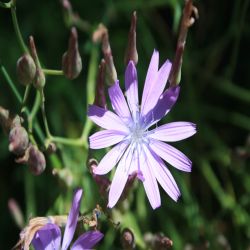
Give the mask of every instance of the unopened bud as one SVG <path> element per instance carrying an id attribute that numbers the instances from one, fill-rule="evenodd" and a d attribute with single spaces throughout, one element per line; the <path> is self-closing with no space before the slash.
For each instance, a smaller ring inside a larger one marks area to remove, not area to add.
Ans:
<path id="1" fill-rule="evenodd" d="M 106 60 L 102 59 L 101 64 L 99 66 L 98 76 L 97 77 L 96 90 L 94 104 L 98 106 L 106 109 L 107 106 L 105 94 L 105 89 L 104 85 L 105 79 L 105 61 Z"/>
<path id="2" fill-rule="evenodd" d="M 21 126 L 16 126 L 11 129 L 9 135 L 9 151 L 17 155 L 23 155 L 28 146 L 29 142 L 28 134 L 25 128 Z"/>
<path id="3" fill-rule="evenodd" d="M 107 85 L 112 86 L 115 82 L 117 79 L 117 74 L 116 69 L 114 64 L 113 59 L 112 53 L 109 41 L 108 32 L 107 32 L 103 34 L 102 41 L 102 49 L 104 56 L 104 57 L 106 64 L 106 81 Z"/>
<path id="4" fill-rule="evenodd" d="M 52 154 L 56 152 L 57 148 L 55 143 L 50 142 L 47 147 L 46 151 L 48 154 Z"/>
<path id="5" fill-rule="evenodd" d="M 72 27 L 69 42 L 68 51 L 64 53 L 62 60 L 62 69 L 66 77 L 72 80 L 73 79 L 77 78 L 80 73 L 82 69 L 82 62 L 80 54 L 78 48 L 78 37 L 76 28 Z"/>
<path id="6" fill-rule="evenodd" d="M 38 68 L 36 72 L 35 79 L 33 84 L 36 89 L 40 90 L 44 88 L 46 81 L 45 75 L 41 68 Z"/>
<path id="7" fill-rule="evenodd" d="M 124 250 L 131 250 L 135 248 L 135 240 L 133 232 L 130 229 L 126 228 L 122 231 L 121 242 L 122 246 Z"/>
<path id="8" fill-rule="evenodd" d="M 136 28 L 137 18 L 136 13 L 134 10 L 131 20 L 131 24 L 128 39 L 128 44 L 125 55 L 125 64 L 127 65 L 131 59 L 134 63 L 136 65 L 138 61 L 138 55 L 136 45 Z"/>
<path id="9" fill-rule="evenodd" d="M 94 173 L 94 169 L 97 167 L 98 163 L 95 159 L 90 159 L 88 163 L 89 168 L 94 180 L 95 180 L 96 184 L 98 185 L 100 194 L 103 196 L 107 196 L 109 187 L 110 187 L 110 181 L 105 176 L 97 175 Z"/>
<path id="10" fill-rule="evenodd" d="M 29 148 L 27 164 L 29 166 L 29 170 L 35 175 L 39 175 L 44 171 L 46 166 L 46 162 L 44 154 L 40 151 L 34 146 L 33 145 Z"/>
<path id="11" fill-rule="evenodd" d="M 34 61 L 32 57 L 28 54 L 25 54 L 19 58 L 17 62 L 17 76 L 20 83 L 26 86 L 27 85 L 31 84 L 35 77 L 36 71 L 36 66 Z"/>

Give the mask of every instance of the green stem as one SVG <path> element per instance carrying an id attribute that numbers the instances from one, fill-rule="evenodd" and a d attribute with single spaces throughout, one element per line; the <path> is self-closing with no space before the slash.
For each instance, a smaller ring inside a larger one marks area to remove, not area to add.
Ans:
<path id="1" fill-rule="evenodd" d="M 72 139 L 74 138 L 67 138 L 51 136 L 48 140 L 49 141 L 50 141 L 63 144 L 65 145 L 74 146 L 82 147 L 82 146 L 86 148 L 87 148 L 87 146 L 85 142 L 86 141 L 84 141 L 80 138 Z"/>
<path id="2" fill-rule="evenodd" d="M 9 75 L 6 70 L 4 66 L 2 65 L 0 65 L 0 69 L 4 76 L 8 84 L 16 97 L 19 103 L 22 103 L 22 98 L 20 94 L 15 86 L 13 82 L 9 76 Z"/>
<path id="3" fill-rule="evenodd" d="M 87 79 L 87 104 L 94 103 L 95 93 L 96 78 L 97 72 L 99 55 L 99 51 L 97 46 L 93 46 L 91 51 L 91 55 L 89 69 Z M 87 140 L 89 134 L 92 128 L 93 124 L 91 120 L 87 118 L 87 119 L 84 125 L 81 137 L 81 140 L 85 141 L 86 145 L 88 143 Z"/>
<path id="4" fill-rule="evenodd" d="M 45 109 L 45 102 L 44 93 L 42 89 L 39 93 L 40 93 L 40 103 L 42 115 L 43 120 L 45 129 L 45 133 L 47 138 L 51 138 L 52 137 L 50 132 L 47 119 Z"/>
<path id="5" fill-rule="evenodd" d="M 0 69 L 4 76 L 11 89 L 16 97 L 19 103 L 22 104 L 23 102 L 22 98 L 19 92 L 16 88 L 14 84 L 9 75 L 5 69 L 3 65 L 2 66 L 1 64 Z M 31 119 L 32 121 L 29 121 L 30 117 L 30 112 L 27 107 L 23 107 L 22 110 L 23 113 L 25 113 L 28 119 L 28 123 L 29 137 L 33 144 L 36 144 L 35 140 L 32 133 L 29 131 L 32 131 L 32 129 L 33 118 Z M 35 120 L 34 125 L 35 129 L 41 141 L 45 140 L 44 139 L 44 137 L 40 127 L 36 121 Z M 36 100 L 33 108 L 33 115 L 31 116 L 34 116 L 34 106 L 36 107 Z"/>
<path id="6" fill-rule="evenodd" d="M 28 127 L 29 133 L 32 133 L 33 129 L 33 122 L 36 115 L 39 109 L 41 100 L 40 98 L 40 94 L 37 90 L 35 100 L 31 111 L 28 117 Z"/>
<path id="7" fill-rule="evenodd" d="M 23 99 L 22 103 L 21 107 L 22 105 L 22 109 L 24 107 L 27 101 L 30 91 L 31 85 L 30 84 L 26 87 Z"/>
<path id="8" fill-rule="evenodd" d="M 34 178 L 30 173 L 28 170 L 26 171 L 25 172 L 25 177 L 24 175 L 25 181 L 25 189 L 26 207 L 26 217 L 27 219 L 35 215 L 36 215 L 36 208 L 35 195 L 34 182 Z"/>
<path id="9" fill-rule="evenodd" d="M 56 75 L 57 76 L 64 75 L 63 71 L 62 70 L 58 70 L 46 69 L 42 69 L 43 72 L 48 75 Z"/>
<path id="10" fill-rule="evenodd" d="M 17 19 L 16 12 L 16 7 L 12 0 L 11 2 L 12 3 L 11 6 L 11 11 L 12 19 L 16 35 L 20 46 L 24 53 L 29 53 L 29 52 L 23 40 L 20 30 Z"/>
<path id="11" fill-rule="evenodd" d="M 45 127 L 45 131 L 47 126 L 47 133 L 46 131 L 47 136 L 46 143 L 47 144 L 50 142 L 60 143 L 65 145 L 81 147 L 85 147 L 86 150 L 88 146 L 88 142 L 87 139 L 93 125 L 92 121 L 91 120 L 87 118 L 87 119 L 84 125 L 82 133 L 80 137 L 75 139 L 71 138 L 56 137 L 51 135 L 49 131 L 45 113 L 45 110 L 42 110 Z M 91 51 L 91 55 L 88 74 L 87 79 L 87 103 L 93 103 L 95 95 L 95 86 L 98 62 L 99 55 L 97 46 L 93 46 Z"/>

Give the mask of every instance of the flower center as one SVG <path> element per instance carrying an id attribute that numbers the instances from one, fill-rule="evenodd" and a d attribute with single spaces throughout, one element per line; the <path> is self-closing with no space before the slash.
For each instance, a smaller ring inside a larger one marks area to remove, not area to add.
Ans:
<path id="1" fill-rule="evenodd" d="M 145 128 L 141 126 L 142 125 L 138 122 L 134 122 L 130 128 L 131 143 L 140 144 L 147 139 L 146 137 Z"/>

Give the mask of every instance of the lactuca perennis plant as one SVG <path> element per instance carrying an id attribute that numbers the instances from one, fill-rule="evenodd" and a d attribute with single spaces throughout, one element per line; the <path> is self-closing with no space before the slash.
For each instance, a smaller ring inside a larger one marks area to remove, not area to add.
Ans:
<path id="1" fill-rule="evenodd" d="M 125 90 L 127 102 L 119 85 L 119 81 L 116 81 L 109 89 L 109 96 L 114 112 L 105 109 L 94 105 L 89 106 L 88 115 L 93 122 L 105 129 L 90 136 L 90 148 L 95 149 L 99 149 L 115 145 L 103 158 L 99 164 L 94 170 L 95 174 L 102 175 L 107 173 L 117 164 L 117 168 L 110 189 L 108 206 L 111 208 L 116 204 L 120 197 L 125 186 L 129 176 L 136 172 L 138 179 L 142 181 L 148 198 L 151 205 L 154 209 L 161 205 L 160 194 L 157 181 L 175 202 L 181 194 L 173 177 L 163 161 L 164 160 L 176 168 L 183 171 L 190 172 L 192 163 L 183 153 L 165 142 L 173 142 L 183 140 L 197 133 L 195 124 L 188 122 L 174 122 L 159 126 L 150 130 L 150 128 L 158 123 L 171 109 L 177 100 L 179 95 L 180 87 L 176 86 L 170 87 L 164 91 L 169 75 L 171 68 L 171 63 L 167 60 L 159 69 L 159 55 L 158 51 L 154 51 L 151 59 L 146 78 L 140 106 L 139 101 L 137 71 L 133 61 L 130 61 L 126 69 L 125 76 Z"/>

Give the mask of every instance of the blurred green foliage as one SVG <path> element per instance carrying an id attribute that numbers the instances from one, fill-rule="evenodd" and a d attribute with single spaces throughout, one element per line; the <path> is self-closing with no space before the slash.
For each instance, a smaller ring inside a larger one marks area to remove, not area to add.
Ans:
<path id="1" fill-rule="evenodd" d="M 177 204 L 162 191 L 162 206 L 153 212 L 140 185 L 131 192 L 128 204 L 129 210 L 123 214 L 123 209 L 113 211 L 114 222 L 121 221 L 122 226 L 132 227 L 135 231 L 139 247 L 145 245 L 141 237 L 147 232 L 162 232 L 174 241 L 173 249 L 227 249 L 248 249 L 250 245 L 250 167 L 249 163 L 250 149 L 250 109 L 249 68 L 250 16 L 248 0 L 226 1 L 195 1 L 200 18 L 189 31 L 183 64 L 180 99 L 165 121 L 176 120 L 191 121 L 197 124 L 198 132 L 192 139 L 174 144 L 193 160 L 193 170 L 191 174 L 181 173 L 170 167 L 183 195 Z M 71 137 L 80 136 L 82 124 L 86 119 L 86 85 L 91 46 L 91 32 L 101 21 L 108 27 L 114 60 L 121 83 L 125 67 L 123 61 L 132 11 L 136 10 L 138 15 L 137 38 L 137 47 L 139 56 L 138 71 L 140 87 L 142 87 L 150 57 L 154 48 L 160 50 L 160 61 L 173 58 L 181 13 L 184 3 L 180 0 L 104 0 L 82 1 L 71 0 L 73 8 L 90 26 L 90 31 L 79 31 L 79 42 L 83 63 L 83 71 L 76 80 L 70 81 L 63 77 L 48 76 L 45 90 L 48 120 L 53 134 Z M 56 156 L 47 157 L 47 169 L 41 176 L 35 177 L 31 175 L 26 167 L 16 164 L 13 156 L 8 151 L 7 135 L 0 130 L 0 210 L 1 218 L 0 241 L 1 249 L 10 249 L 17 242 L 19 231 L 8 209 L 8 200 L 13 197 L 20 205 L 27 219 L 34 216 L 43 216 L 47 214 L 64 214 L 69 211 L 73 188 L 78 185 L 84 187 L 84 195 L 81 212 L 91 211 L 97 203 L 103 205 L 103 199 L 99 197 L 98 190 L 86 166 L 86 154 L 82 148 L 74 148 L 60 145 Z M 27 43 L 29 34 L 34 36 L 41 61 L 47 68 L 61 69 L 61 57 L 67 47 L 69 28 L 65 23 L 60 1 L 24 1 L 17 1 L 17 14 L 22 34 Z M 17 60 L 21 54 L 14 32 L 9 10 L 0 8 L 0 59 L 15 83 L 17 80 L 15 72 Z M 121 249 L 119 241 L 119 232 L 104 217 L 101 229 L 106 235 L 98 249 Z M 20 106 L 8 86 L 4 77 L 0 73 L 0 105 L 10 109 L 14 113 L 19 111 Z M 54 167 L 63 175 L 69 172 L 73 177 L 72 184 L 69 189 L 58 175 L 51 175 Z M 97 151 L 90 154 L 100 160 L 104 151 Z M 17 84 L 17 88 L 23 93 L 24 89 Z M 34 96 L 31 94 L 30 105 Z"/>

